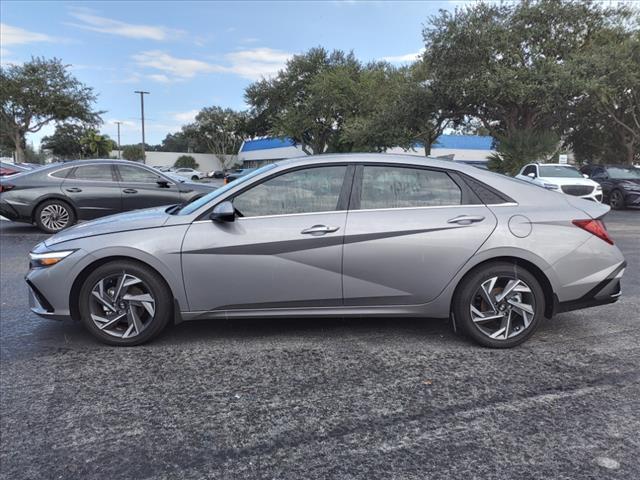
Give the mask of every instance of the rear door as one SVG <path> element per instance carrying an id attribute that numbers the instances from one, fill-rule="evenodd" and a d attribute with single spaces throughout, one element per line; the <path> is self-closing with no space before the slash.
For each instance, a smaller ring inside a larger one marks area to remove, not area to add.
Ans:
<path id="1" fill-rule="evenodd" d="M 122 197 L 122 205 L 123 211 L 180 203 L 180 192 L 178 187 L 175 182 L 171 181 L 153 170 L 144 167 L 133 165 L 119 164 L 115 166 L 118 172 L 119 184 Z"/>
<path id="2" fill-rule="evenodd" d="M 496 220 L 491 211 L 471 194 L 460 178 L 445 171 L 408 166 L 374 164 L 358 166 L 346 225 L 343 255 L 343 284 L 345 305 L 424 304 L 436 298 L 456 273 L 478 249 L 496 227 Z"/>
<path id="3" fill-rule="evenodd" d="M 121 197 L 120 188 L 115 178 L 111 163 L 93 163 L 72 168 L 62 183 L 62 191 L 75 205 L 79 220 L 87 220 L 121 212 Z"/>

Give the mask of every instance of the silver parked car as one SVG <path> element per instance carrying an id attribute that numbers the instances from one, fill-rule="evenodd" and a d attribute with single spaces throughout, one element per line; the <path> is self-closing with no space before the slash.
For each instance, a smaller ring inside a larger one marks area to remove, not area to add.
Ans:
<path id="1" fill-rule="evenodd" d="M 37 245 L 30 255 L 31 268 L 27 276 L 33 312 L 48 318 L 78 318 L 99 340 L 116 345 L 138 345 L 158 335 L 169 322 L 236 317 L 385 316 L 452 318 L 456 326 L 485 347 L 512 347 L 529 338 L 546 316 L 565 311 L 617 301 L 626 261 L 607 233 L 602 218 L 610 207 L 550 191 L 467 165 L 410 156 L 351 154 L 329 155 L 284 161 L 262 167 L 187 205 L 148 209 L 111 216 L 70 228 Z"/>

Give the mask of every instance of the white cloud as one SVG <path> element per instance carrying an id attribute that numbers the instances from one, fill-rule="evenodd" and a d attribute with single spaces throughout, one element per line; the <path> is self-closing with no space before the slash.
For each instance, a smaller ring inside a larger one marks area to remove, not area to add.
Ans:
<path id="1" fill-rule="evenodd" d="M 48 35 L 36 32 L 32 32 L 21 28 L 9 25 L 4 23 L 0 23 L 0 43 L 3 46 L 25 44 L 39 42 L 55 42 L 57 39 Z M 5 49 L 3 55 L 7 52 Z"/>
<path id="2" fill-rule="evenodd" d="M 286 63 L 292 56 L 290 53 L 280 51 L 268 48 L 255 48 L 257 49 L 243 50 L 227 54 L 225 57 L 231 65 L 228 70 L 241 76 L 252 80 L 256 80 L 262 77 L 268 77 L 274 75 L 280 70 L 284 68 Z"/>
<path id="3" fill-rule="evenodd" d="M 241 50 L 224 55 L 225 65 L 211 63 L 201 60 L 175 57 L 163 51 L 155 50 L 141 52 L 132 56 L 139 67 L 156 70 L 161 73 L 149 74 L 145 76 L 152 80 L 164 83 L 189 79 L 201 74 L 212 73 L 232 73 L 253 80 L 259 79 L 260 77 L 273 75 L 283 68 L 287 60 L 292 56 L 288 53 L 268 48 L 257 48 L 248 50 Z"/>
<path id="4" fill-rule="evenodd" d="M 200 60 L 190 59 L 178 58 L 159 50 L 151 50 L 132 55 L 133 60 L 140 66 L 166 72 L 182 79 L 191 78 L 200 73 L 208 73 L 216 71 L 221 71 L 219 67 Z"/>
<path id="5" fill-rule="evenodd" d="M 177 121 L 187 123 L 191 122 L 195 119 L 196 115 L 200 112 L 196 109 L 193 110 L 191 110 L 183 112 L 176 112 L 171 116 Z"/>
<path id="6" fill-rule="evenodd" d="M 128 23 L 100 16 L 83 9 L 70 12 L 70 15 L 82 23 L 71 23 L 69 24 L 86 30 L 138 39 L 147 39 L 160 41 L 183 34 L 181 30 L 175 30 L 160 26 Z"/>
<path id="7" fill-rule="evenodd" d="M 420 56 L 424 53 L 425 49 L 421 48 L 419 51 L 412 53 L 402 55 L 394 56 L 390 56 L 382 57 L 382 60 L 392 63 L 406 63 L 413 62 L 419 59 Z"/>

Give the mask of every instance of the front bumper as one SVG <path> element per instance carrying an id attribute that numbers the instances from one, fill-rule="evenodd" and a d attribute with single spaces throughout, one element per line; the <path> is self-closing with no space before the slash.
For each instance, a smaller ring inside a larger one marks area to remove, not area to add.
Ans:
<path id="1" fill-rule="evenodd" d="M 624 195 L 625 203 L 628 206 L 640 206 L 640 191 L 625 191 L 625 197 Z"/>
<path id="2" fill-rule="evenodd" d="M 622 293 L 621 288 L 621 279 L 624 273 L 626 266 L 626 262 L 624 262 L 605 279 L 580 298 L 571 301 L 559 302 L 557 296 L 554 296 L 554 314 L 609 304 L 614 303 L 618 300 Z"/>
<path id="3" fill-rule="evenodd" d="M 28 293 L 30 310 L 41 317 L 54 320 L 64 320 L 72 317 L 69 315 L 56 313 L 53 306 L 49 302 L 35 286 L 27 280 Z"/>

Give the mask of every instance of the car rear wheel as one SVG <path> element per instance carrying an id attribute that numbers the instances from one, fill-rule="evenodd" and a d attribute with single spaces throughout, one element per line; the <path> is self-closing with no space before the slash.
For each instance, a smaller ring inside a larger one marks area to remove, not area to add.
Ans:
<path id="1" fill-rule="evenodd" d="M 169 322 L 172 310 L 171 292 L 161 277 L 156 272 L 145 266 L 131 261 L 114 261 L 99 267 L 92 272 L 82 286 L 79 299 L 79 308 L 82 321 L 87 329 L 99 340 L 110 345 L 127 346 L 140 345 L 159 335 Z"/>
<path id="2" fill-rule="evenodd" d="M 36 209 L 34 216 L 35 222 L 39 229 L 49 234 L 53 234 L 71 226 L 76 223 L 76 216 L 72 207 L 66 202 L 59 200 L 49 200 L 40 204 Z"/>
<path id="3" fill-rule="evenodd" d="M 613 190 L 610 195 L 609 202 L 612 209 L 616 210 L 625 209 L 625 202 L 623 194 L 618 190 Z"/>
<path id="4" fill-rule="evenodd" d="M 199 180 L 199 177 L 195 175 L 194 174 L 191 178 L 191 180 Z"/>
<path id="5" fill-rule="evenodd" d="M 483 346 L 494 348 L 508 348 L 516 346 L 527 340 L 538 327 L 545 310 L 545 302 L 544 293 L 537 279 L 529 272 L 516 264 L 504 263 L 493 263 L 482 266 L 471 272 L 464 278 L 457 291 L 454 300 L 453 311 L 456 323 L 466 334 Z"/>

